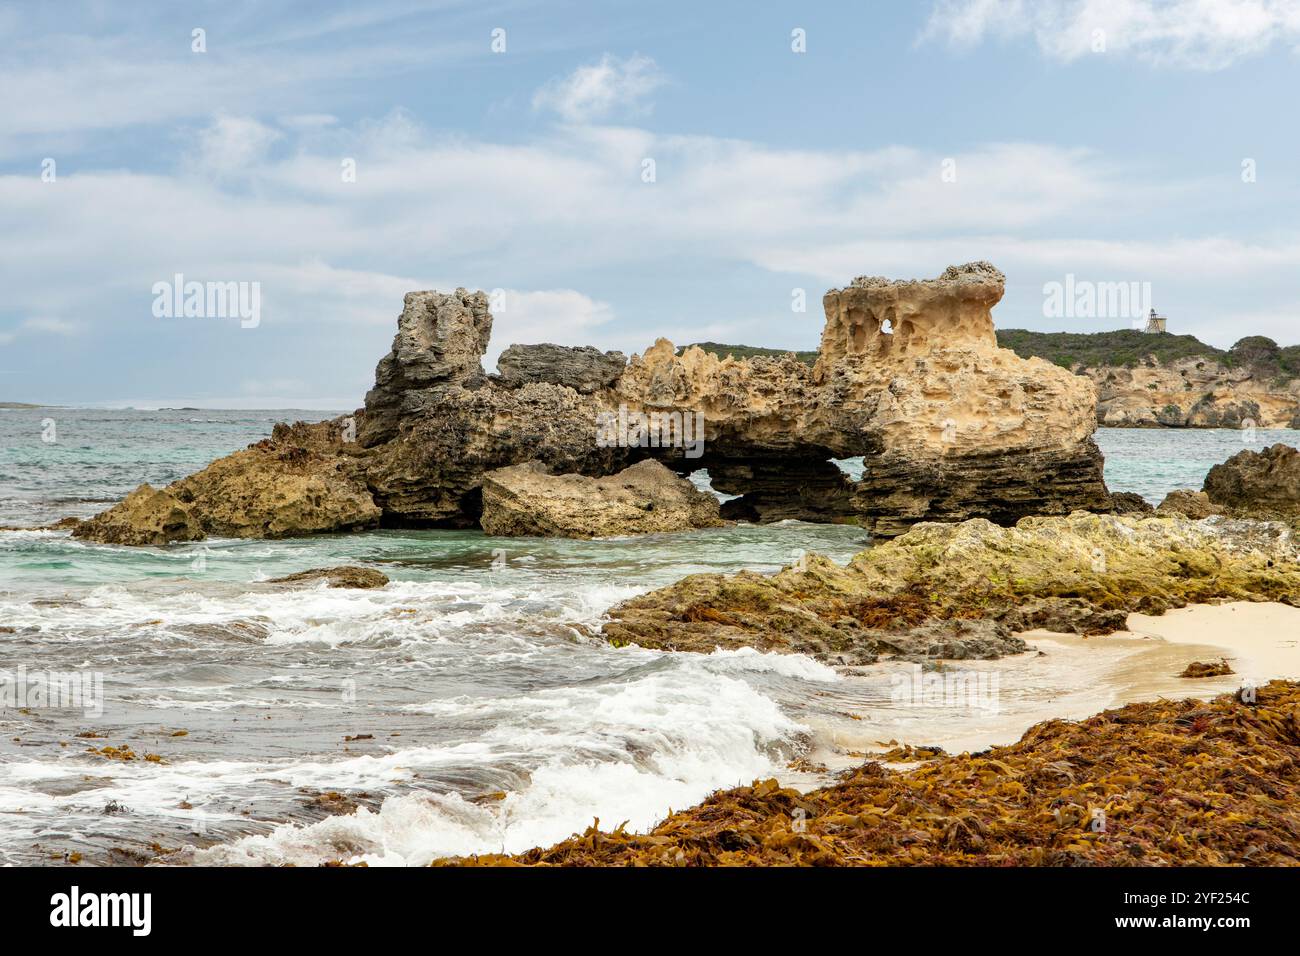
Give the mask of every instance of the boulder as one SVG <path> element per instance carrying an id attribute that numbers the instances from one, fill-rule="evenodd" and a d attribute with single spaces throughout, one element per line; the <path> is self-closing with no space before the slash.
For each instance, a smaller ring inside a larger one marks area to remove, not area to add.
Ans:
<path id="1" fill-rule="evenodd" d="M 1102 635 L 1125 628 L 1129 612 L 1155 613 L 1196 602 L 1239 600 L 1300 602 L 1300 541 L 1285 524 L 1213 517 L 1199 522 L 1184 518 L 1101 515 L 1080 512 L 1064 517 L 1028 517 L 1007 528 L 979 518 L 953 524 L 921 523 L 897 538 L 858 553 L 845 568 L 814 554 L 778 573 L 698 574 L 614 606 L 602 631 L 610 642 L 669 650 L 710 652 L 717 648 L 755 647 L 759 650 L 804 653 L 837 664 L 867 664 L 882 658 L 993 657 L 1026 649 L 1015 633 L 1038 628 Z"/>
<path id="2" fill-rule="evenodd" d="M 717 497 L 702 491 L 655 460 L 644 460 L 614 475 L 597 479 L 574 474 L 552 475 L 541 462 L 534 461 L 489 472 L 483 478 L 482 528 L 489 535 L 589 538 L 678 531 L 722 525 Z"/>
<path id="3" fill-rule="evenodd" d="M 162 545 L 173 542 L 202 540 L 205 536 L 204 530 L 189 508 L 168 490 L 156 489 L 147 483 L 141 485 L 120 502 L 104 512 L 75 526 L 72 531 L 73 537 L 107 544 L 130 545 Z"/>
<path id="4" fill-rule="evenodd" d="M 499 373 L 497 381 L 506 388 L 518 388 L 529 383 L 547 383 L 565 386 L 583 394 L 588 394 L 610 386 L 620 377 L 626 365 L 626 357 L 620 352 L 603 352 L 593 347 L 568 347 L 551 344 L 534 345 L 511 345 L 498 358 L 497 366 Z"/>
<path id="5" fill-rule="evenodd" d="M 1216 506 L 1205 492 L 1186 489 L 1177 489 L 1167 494 L 1155 511 L 1160 514 L 1180 515 L 1197 520 L 1222 513 L 1222 509 Z"/>
<path id="6" fill-rule="evenodd" d="M 313 584 L 325 580 L 330 588 L 344 588 L 367 589 L 381 588 L 389 583 L 389 578 L 378 570 L 356 566 L 337 566 L 328 568 L 312 569 L 272 579 L 266 583 L 281 584 Z"/>
<path id="7" fill-rule="evenodd" d="M 1260 451 L 1244 450 L 1210 469 L 1202 488 L 1213 503 L 1238 511 L 1300 512 L 1300 453 L 1296 448 L 1279 443 Z"/>

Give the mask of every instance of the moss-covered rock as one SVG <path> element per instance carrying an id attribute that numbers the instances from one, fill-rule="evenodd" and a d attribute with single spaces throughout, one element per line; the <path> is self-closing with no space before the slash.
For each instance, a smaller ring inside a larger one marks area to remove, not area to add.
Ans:
<path id="1" fill-rule="evenodd" d="M 663 649 L 707 652 L 719 647 L 796 652 L 843 664 L 871 663 L 883 656 L 910 659 L 933 657 L 985 658 L 1018 652 L 1026 647 L 1013 633 L 1038 627 L 1090 635 L 1122 630 L 1131 611 L 1155 614 L 1188 604 L 1229 600 L 1300 602 L 1300 549 L 1293 531 L 1284 524 L 1218 517 L 1195 521 L 1177 516 L 1135 517 L 1077 512 L 1067 517 L 1029 517 L 1008 528 L 978 518 L 957 524 L 922 523 L 900 537 L 858 553 L 845 568 L 817 555 L 775 574 L 697 575 L 613 607 L 603 631 L 610 640 Z"/>

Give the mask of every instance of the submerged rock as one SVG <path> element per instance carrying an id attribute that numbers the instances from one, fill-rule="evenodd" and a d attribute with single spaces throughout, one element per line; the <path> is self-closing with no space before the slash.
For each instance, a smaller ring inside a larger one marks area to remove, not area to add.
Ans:
<path id="1" fill-rule="evenodd" d="M 345 588 L 366 589 L 381 588 L 389 584 L 389 578 L 378 570 L 356 566 L 338 566 L 328 568 L 312 569 L 276 578 L 269 579 L 267 583 L 282 584 L 311 584 L 324 580 L 330 588 Z"/>
<path id="2" fill-rule="evenodd" d="M 1142 517 L 1076 513 L 1067 517 L 1029 517 L 1008 528 L 977 518 L 957 524 L 920 523 L 902 536 L 858 553 L 845 568 L 815 554 L 776 574 L 699 574 L 613 607 L 602 633 L 613 643 L 689 652 L 743 647 L 808 654 L 833 663 L 860 664 L 883 658 L 996 657 L 1026 648 L 1013 633 L 1037 628 L 1100 635 L 1123 629 L 1130 611 L 1155 614 L 1191 603 L 1233 600 L 1300 602 L 1300 541 L 1285 524 L 1216 517 L 1197 522 L 1177 517 Z"/>
<path id="3" fill-rule="evenodd" d="M 535 461 L 490 472 L 483 477 L 482 527 L 487 534 L 587 538 L 676 531 L 722 526 L 717 497 L 700 490 L 656 461 L 644 460 L 612 476 L 596 479 L 573 474 L 551 475 L 542 463 Z"/>

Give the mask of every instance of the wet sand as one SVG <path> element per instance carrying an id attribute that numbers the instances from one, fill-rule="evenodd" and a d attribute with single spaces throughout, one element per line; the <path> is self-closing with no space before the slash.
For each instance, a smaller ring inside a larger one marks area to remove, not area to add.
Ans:
<path id="1" fill-rule="evenodd" d="M 1171 611 L 1159 617 L 1137 614 L 1129 615 L 1129 632 L 1148 640 L 1161 641 L 1173 647 L 1210 646 L 1220 649 L 1238 675 L 1229 682 L 1239 685 L 1247 678 L 1260 685 L 1274 678 L 1300 679 L 1300 608 L 1274 603 L 1231 602 L 1219 605 L 1198 605 Z"/>
<path id="2" fill-rule="evenodd" d="M 935 672 L 996 675 L 992 706 L 972 707 L 962 700 L 926 701 L 889 699 L 892 687 L 912 679 L 912 665 L 887 662 L 871 667 L 870 689 L 851 678 L 836 696 L 850 707 L 823 720 L 804 718 L 814 727 L 816 744 L 809 758 L 833 771 L 859 765 L 864 757 L 890 749 L 893 743 L 941 747 L 950 753 L 975 752 L 991 746 L 1013 744 L 1031 726 L 1050 719 L 1080 720 L 1107 709 L 1160 699 L 1209 698 L 1238 689 L 1248 682 L 1261 685 L 1275 678 L 1300 679 L 1300 609 L 1275 603 L 1232 602 L 1220 605 L 1196 605 L 1155 616 L 1130 614 L 1127 630 L 1110 635 L 1086 637 L 1039 630 L 1021 634 L 1033 649 L 1027 653 L 992 661 L 946 662 Z M 1192 661 L 1212 662 L 1226 658 L 1235 673 L 1217 677 L 1191 679 L 1178 676 Z M 803 789 L 825 783 L 823 775 L 790 774 L 784 781 Z"/>

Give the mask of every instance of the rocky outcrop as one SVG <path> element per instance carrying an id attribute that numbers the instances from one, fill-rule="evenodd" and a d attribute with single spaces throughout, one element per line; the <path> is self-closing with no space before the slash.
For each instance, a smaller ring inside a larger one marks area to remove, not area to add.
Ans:
<path id="1" fill-rule="evenodd" d="M 154 544 L 200 539 L 210 534 L 223 537 L 272 538 L 377 527 L 381 513 L 365 483 L 361 459 L 349 455 L 343 439 L 344 421 L 315 424 L 277 425 L 272 437 L 216 461 L 198 473 L 179 480 L 159 492 L 144 484 L 117 506 L 75 528 L 74 537 L 106 543 Z"/>
<path id="2" fill-rule="evenodd" d="M 613 385 L 622 374 L 626 364 L 626 357 L 620 352 L 604 352 L 592 347 L 568 347 L 551 344 L 536 345 L 512 345 L 502 352 L 497 361 L 499 383 L 508 388 L 517 388 L 530 383 L 545 383 L 566 386 L 582 394 L 588 394 Z"/>
<path id="3" fill-rule="evenodd" d="M 452 295 L 431 291 L 407 293 L 398 322 L 398 330 L 389 354 L 380 361 L 376 369 L 375 384 L 365 398 L 366 415 L 359 435 L 363 444 L 368 446 L 396 437 L 401 423 L 426 416 L 430 411 L 425 400 L 440 386 L 459 385 L 477 389 L 487 381 L 480 362 L 491 335 L 492 321 L 487 294 L 458 289 Z"/>
<path id="4" fill-rule="evenodd" d="M 367 448 L 366 482 L 388 525 L 475 528 L 482 508 L 482 479 L 485 472 L 535 459 L 555 472 L 604 476 L 629 465 L 628 449 L 616 446 L 602 447 L 597 441 L 597 416 L 604 406 L 597 396 L 579 390 L 606 378 L 617 354 L 586 350 L 562 350 L 568 358 L 559 362 L 553 346 L 508 349 L 507 374 L 493 381 L 480 367 L 492 325 L 486 294 L 459 290 L 453 295 L 425 292 L 407 294 L 392 348 L 376 368 L 376 386 L 368 394 L 358 430 L 359 442 Z"/>
<path id="5" fill-rule="evenodd" d="M 1197 340 L 1194 336 L 1121 330 L 1092 333 L 1045 333 L 1011 329 L 999 331 L 999 340 L 1022 356 L 1041 356 L 1092 380 L 1098 392 L 1098 422 L 1109 427 L 1239 427 L 1250 424 L 1264 428 L 1300 427 L 1300 346 L 1282 347 L 1265 336 L 1246 336 L 1225 351 Z"/>
<path id="6" fill-rule="evenodd" d="M 589 538 L 681 531 L 722 525 L 717 497 L 700 490 L 656 461 L 644 460 L 612 476 L 598 479 L 575 475 L 550 475 L 544 465 L 536 461 L 492 471 L 483 476 L 483 507 L 480 524 L 489 535 Z"/>
<path id="7" fill-rule="evenodd" d="M 674 408 L 701 412 L 706 427 L 704 466 L 725 479 L 713 487 L 743 498 L 727 505 L 731 513 L 783 517 L 798 509 L 770 507 L 783 490 L 772 478 L 787 467 L 796 477 L 784 485 L 785 501 L 817 462 L 864 455 L 867 472 L 846 504 L 837 480 L 815 494 L 820 506 L 805 511 L 855 516 L 880 536 L 894 535 L 921 519 L 959 520 L 977 515 L 1007 522 L 1027 514 L 1110 508 L 1101 473 L 1102 459 L 1090 437 L 1095 427 L 1094 395 L 1089 382 L 1039 359 L 1026 360 L 997 346 L 990 310 L 1003 294 L 1005 277 L 987 262 L 948 268 L 934 280 L 898 281 L 865 276 L 824 296 L 825 324 L 817 364 L 811 368 L 791 356 L 738 361 L 691 348 L 679 355 L 665 339 L 631 361 L 614 392 L 620 404 L 647 414 Z M 664 456 L 681 463 L 680 451 Z"/>
<path id="8" fill-rule="evenodd" d="M 923 282 L 864 277 L 824 297 L 826 322 L 815 367 L 788 355 L 737 360 L 690 348 L 680 354 L 663 338 L 624 366 L 621 354 L 555 346 L 511 346 L 491 377 L 481 367 L 493 323 L 486 294 L 417 292 L 407 294 L 391 350 L 380 362 L 363 411 L 320 429 L 279 429 L 272 439 L 219 461 L 166 489 L 208 535 L 273 536 L 388 526 L 475 527 L 482 522 L 485 473 L 535 460 L 549 475 L 603 478 L 649 458 L 682 475 L 707 468 L 718 491 L 736 496 L 726 514 L 750 520 L 860 521 L 881 537 L 899 534 L 918 521 L 984 517 L 1007 523 L 1025 515 L 1114 508 L 1101 477 L 1101 457 L 1090 437 L 1096 424 L 1090 383 L 1039 359 L 1026 360 L 996 346 L 990 309 L 1003 296 L 1004 276 L 988 263 L 970 263 Z M 830 460 L 864 457 L 865 476 L 854 486 Z"/>
<path id="9" fill-rule="evenodd" d="M 72 531 L 73 537 L 109 544 L 128 545 L 151 545 L 156 546 L 179 541 L 195 541 L 205 537 L 204 531 L 189 509 L 167 490 L 155 489 L 145 482 L 112 508 L 76 525 Z"/>
<path id="10" fill-rule="evenodd" d="M 1110 506 L 1107 513 L 1118 514 L 1148 515 L 1154 512 L 1155 508 L 1138 493 L 1130 492 L 1113 492 L 1110 496 Z"/>
<path id="11" fill-rule="evenodd" d="M 1129 612 L 1157 613 L 1191 603 L 1231 600 L 1280 601 L 1300 606 L 1300 540 L 1283 524 L 1214 517 L 1200 522 L 1171 517 L 1135 517 L 1076 513 L 1066 517 L 1028 517 L 1007 528 L 979 518 L 956 524 L 921 523 L 900 537 L 858 553 L 845 568 L 814 555 L 776 574 L 695 575 L 613 607 L 602 632 L 612 642 L 669 650 L 709 652 L 717 648 L 743 647 L 808 654 L 834 663 L 863 664 L 882 658 L 992 657 L 1024 649 L 1015 632 L 1039 628 L 1099 635 L 1124 628 Z"/>
<path id="12" fill-rule="evenodd" d="M 976 515 L 1002 524 L 1011 523 L 1025 515 L 1062 515 L 1083 507 L 1104 511 L 1114 511 L 1114 501 L 1097 478 L 1104 463 L 1101 453 L 1090 439 L 1068 450 L 1044 450 L 972 452 L 959 458 L 885 455 L 870 464 L 854 490 L 853 506 L 878 536 L 898 535 L 919 521 L 960 521 Z"/>
<path id="13" fill-rule="evenodd" d="M 327 568 L 307 570 L 276 578 L 269 579 L 267 583 L 278 584 L 316 584 L 323 581 L 331 588 L 368 589 L 382 588 L 389 583 L 389 578 L 378 570 L 356 566 L 346 565 Z"/>
<path id="14" fill-rule="evenodd" d="M 1211 468 L 1204 481 L 1203 489 L 1212 503 L 1239 511 L 1266 512 L 1300 512 L 1300 452 L 1295 448 L 1279 443 L 1259 451 L 1243 450 L 1226 461 Z"/>

